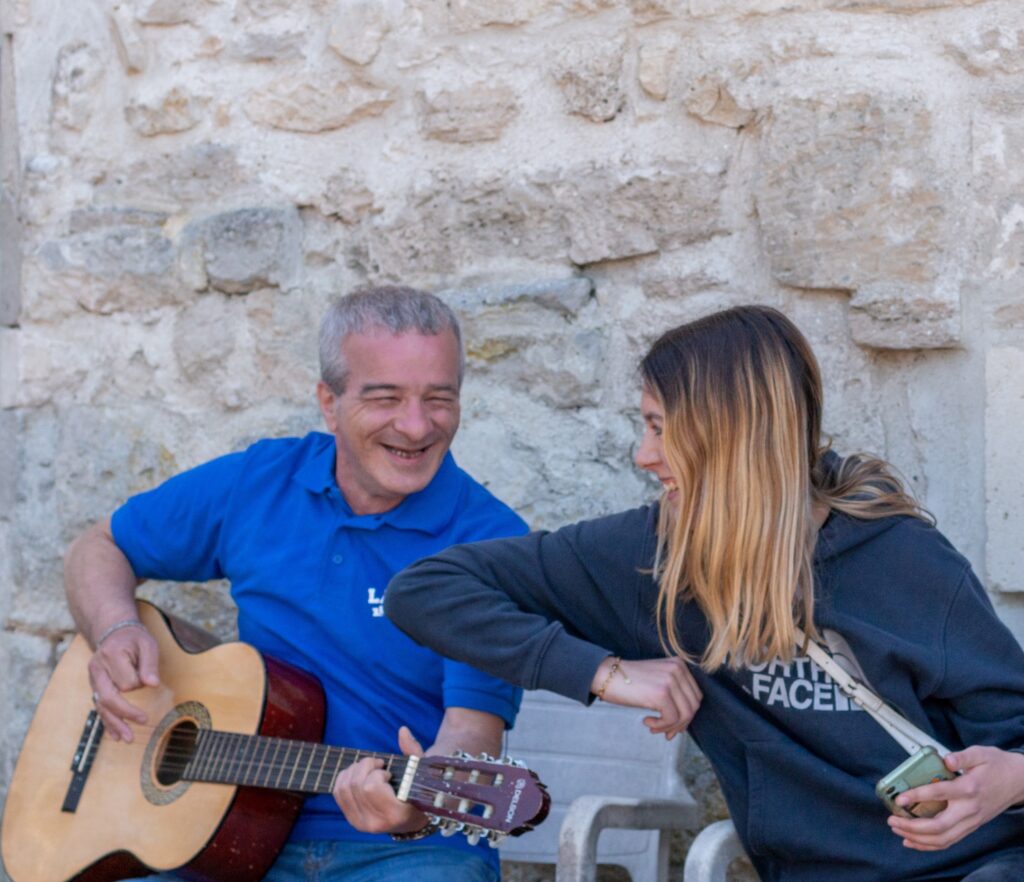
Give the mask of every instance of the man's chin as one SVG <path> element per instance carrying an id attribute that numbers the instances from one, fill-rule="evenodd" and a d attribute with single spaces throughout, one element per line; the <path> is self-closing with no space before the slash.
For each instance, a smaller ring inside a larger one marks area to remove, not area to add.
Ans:
<path id="1" fill-rule="evenodd" d="M 407 496 L 425 489 L 436 475 L 441 463 L 440 459 L 431 457 L 418 462 L 414 462 L 395 464 L 393 457 L 389 475 L 386 483 L 390 490 L 399 495 Z"/>

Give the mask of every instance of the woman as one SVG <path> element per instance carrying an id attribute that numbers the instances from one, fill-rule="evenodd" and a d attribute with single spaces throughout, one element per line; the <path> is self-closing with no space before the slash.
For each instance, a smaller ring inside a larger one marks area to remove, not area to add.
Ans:
<path id="1" fill-rule="evenodd" d="M 731 309 L 672 330 L 660 337 L 642 363 L 644 436 L 636 460 L 665 485 L 660 504 L 521 538 L 458 547 L 414 565 L 390 583 L 385 602 L 386 613 L 418 642 L 528 688 L 545 688 L 579 699 L 653 708 L 648 726 L 671 737 L 687 725 L 716 771 L 740 836 L 762 879 L 792 882 L 969 879 L 973 882 L 1024 879 L 1024 817 L 1006 809 L 1024 800 L 1024 730 L 1024 652 L 995 614 L 965 559 L 950 546 L 884 463 L 861 455 L 841 460 L 820 443 L 822 392 L 816 361 L 804 337 L 782 314 L 764 306 Z M 874 794 L 875 783 L 906 759 L 906 754 L 870 715 L 854 707 L 806 655 L 797 638 L 797 625 L 836 655 L 859 661 L 862 678 L 917 726 L 953 750 L 945 762 L 962 776 L 905 793 L 900 803 L 945 799 L 946 809 L 933 819 L 891 816 Z"/>

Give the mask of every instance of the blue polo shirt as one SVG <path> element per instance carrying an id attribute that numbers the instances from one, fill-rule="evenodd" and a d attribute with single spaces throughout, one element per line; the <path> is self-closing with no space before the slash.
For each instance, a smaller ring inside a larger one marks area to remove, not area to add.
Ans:
<path id="1" fill-rule="evenodd" d="M 238 610 L 239 637 L 262 651 L 316 674 L 327 695 L 326 744 L 397 753 L 397 729 L 405 723 L 425 747 L 433 743 L 446 707 L 455 706 L 493 713 L 513 725 L 521 691 L 414 643 L 383 616 L 383 593 L 392 576 L 410 563 L 458 543 L 526 533 L 525 522 L 457 466 L 449 453 L 431 483 L 390 511 L 375 515 L 354 515 L 335 480 L 335 442 L 333 436 L 313 432 L 306 437 L 266 440 L 178 475 L 153 490 L 131 498 L 112 516 L 112 535 L 138 577 L 182 581 L 228 578 Z M 308 797 L 291 839 L 390 841 L 387 836 L 360 833 L 347 823 L 330 794 Z M 469 849 L 462 835 L 449 838 L 432 837 L 423 842 Z"/>

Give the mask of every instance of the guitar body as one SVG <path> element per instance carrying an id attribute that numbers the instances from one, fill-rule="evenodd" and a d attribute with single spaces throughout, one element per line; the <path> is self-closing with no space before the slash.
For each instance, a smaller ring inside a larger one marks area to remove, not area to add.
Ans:
<path id="1" fill-rule="evenodd" d="M 222 731 L 318 742 L 323 734 L 325 708 L 322 688 L 313 676 L 262 655 L 246 643 L 225 643 L 200 650 L 157 609 L 140 601 L 139 615 L 159 644 L 161 687 L 138 689 L 127 697 L 147 713 L 147 725 L 134 725 L 135 739 L 129 744 L 100 736 L 92 746 L 92 759 L 72 810 L 64 810 L 74 775 L 72 768 L 92 706 L 87 670 L 91 650 L 81 636 L 76 637 L 56 667 L 31 724 L 8 791 L 2 835 L 3 861 L 14 882 L 101 882 L 168 870 L 198 882 L 222 879 L 255 882 L 263 877 L 285 842 L 302 804 L 303 796 L 282 790 L 160 779 L 156 770 L 171 727 L 186 718 Z"/>

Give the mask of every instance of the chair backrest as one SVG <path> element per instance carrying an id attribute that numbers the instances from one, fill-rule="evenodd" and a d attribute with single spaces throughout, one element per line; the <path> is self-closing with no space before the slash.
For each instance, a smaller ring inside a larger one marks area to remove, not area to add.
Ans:
<path id="1" fill-rule="evenodd" d="M 591 795 L 691 800 L 679 771 L 685 738 L 679 737 L 667 742 L 663 737 L 652 735 L 642 723 L 643 711 L 597 703 L 589 708 L 549 692 L 526 692 L 515 727 L 508 735 L 507 753 L 531 767 L 547 786 L 552 799 L 552 813 L 540 827 L 521 837 L 506 839 L 501 846 L 502 859 L 535 863 L 557 863 L 559 832 L 568 806 L 580 795 Z M 650 882 L 653 876 L 644 877 L 641 868 L 656 866 L 660 834 L 653 830 L 606 830 L 599 841 L 598 862 L 618 864 L 627 868 L 636 882 Z"/>

